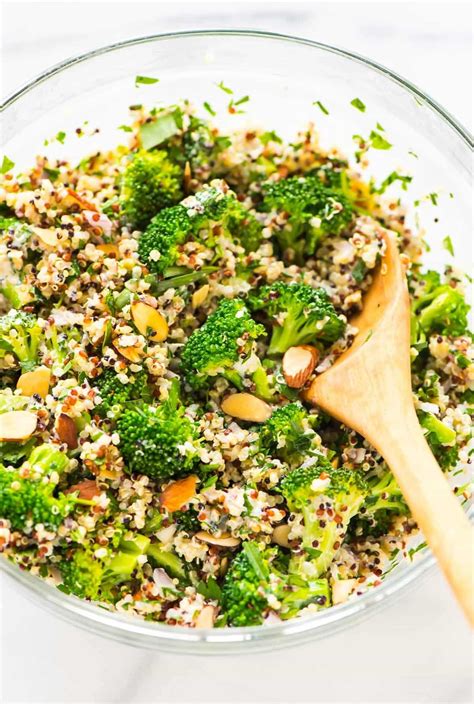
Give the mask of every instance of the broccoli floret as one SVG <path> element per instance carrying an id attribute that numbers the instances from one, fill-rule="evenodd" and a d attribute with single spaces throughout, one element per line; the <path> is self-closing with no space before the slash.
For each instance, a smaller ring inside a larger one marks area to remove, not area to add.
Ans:
<path id="1" fill-rule="evenodd" d="M 290 250 L 297 261 L 303 263 L 305 257 L 313 255 L 322 239 L 329 235 L 338 235 L 350 226 L 353 216 L 353 207 L 349 200 L 339 191 L 325 186 L 318 177 L 292 177 L 265 184 L 263 188 L 264 195 L 263 209 L 267 211 L 275 210 L 286 214 L 288 218 L 286 224 L 274 233 L 283 254 Z"/>
<path id="2" fill-rule="evenodd" d="M 355 537 L 368 536 L 378 537 L 388 533 L 396 516 L 408 515 L 409 510 L 396 479 L 388 469 L 380 473 L 379 471 L 368 474 L 365 478 L 367 485 L 367 495 L 358 515 L 351 521 L 351 532 Z"/>
<path id="3" fill-rule="evenodd" d="M 426 344 L 426 340 L 430 335 L 438 333 L 443 335 L 460 336 L 464 334 L 468 328 L 468 315 L 470 308 L 461 291 L 446 284 L 442 284 L 438 273 L 434 271 L 429 271 L 425 274 L 419 274 L 418 278 L 423 285 L 422 295 L 416 295 L 412 301 L 412 344 L 422 349 Z"/>
<path id="4" fill-rule="evenodd" d="M 143 535 L 139 534 L 135 534 L 130 538 L 121 539 L 118 550 L 107 563 L 104 570 L 102 581 L 102 585 L 105 592 L 112 587 L 117 585 L 130 579 L 133 573 L 137 568 L 139 564 L 139 557 L 147 552 L 150 545 L 150 539 Z"/>
<path id="5" fill-rule="evenodd" d="M 141 150 L 133 155 L 124 172 L 121 183 L 121 193 L 120 198 L 121 212 L 126 221 L 139 229 L 144 229 L 155 215 L 161 210 L 179 202 L 183 196 L 182 187 L 182 171 L 177 165 L 172 163 L 165 151 L 149 151 Z"/>
<path id="6" fill-rule="evenodd" d="M 122 382 L 120 378 L 113 369 L 106 369 L 94 382 L 99 392 L 101 401 L 95 408 L 95 413 L 104 417 L 114 418 L 126 408 L 131 402 L 140 400 L 149 404 L 152 400 L 152 395 L 148 383 L 148 377 L 145 371 L 141 371 L 134 375 L 132 379 L 126 383 Z"/>
<path id="7" fill-rule="evenodd" d="M 266 548 L 262 550 L 256 542 L 244 542 L 242 551 L 235 556 L 224 579 L 222 591 L 222 604 L 229 624 L 235 626 L 249 626 L 261 624 L 269 610 L 276 610 L 283 619 L 292 617 L 308 604 L 315 604 L 324 607 L 330 604 L 329 586 L 326 579 L 305 580 L 293 575 L 287 575 L 287 560 L 278 548 Z"/>
<path id="8" fill-rule="evenodd" d="M 459 448 L 455 445 L 456 437 L 456 431 L 434 415 L 430 413 L 420 411 L 418 414 L 421 426 L 426 430 L 425 436 L 435 457 L 443 470 L 448 470 L 457 466 L 459 459 Z"/>
<path id="9" fill-rule="evenodd" d="M 74 506 L 74 498 L 60 494 L 57 499 L 53 495 L 60 474 L 64 471 L 69 461 L 66 455 L 54 446 L 45 444 L 35 448 L 28 459 L 28 464 L 22 466 L 19 471 L 0 466 L 0 516 L 9 520 L 14 530 L 24 530 L 30 525 L 42 524 L 47 528 L 55 530 Z"/>
<path id="10" fill-rule="evenodd" d="M 269 355 L 283 354 L 290 347 L 317 341 L 324 343 L 332 343 L 342 335 L 346 324 L 337 314 L 325 290 L 302 283 L 287 283 L 278 281 L 271 285 L 264 286 L 249 296 L 248 303 L 251 310 L 262 310 L 272 318 L 282 318 L 282 322 L 275 321 L 268 351 Z"/>
<path id="11" fill-rule="evenodd" d="M 317 422 L 317 416 L 310 415 L 300 402 L 293 402 L 276 409 L 268 420 L 259 429 L 259 445 L 261 450 L 267 454 L 274 456 L 291 465 L 301 463 L 304 457 L 317 437 L 314 427 Z"/>
<path id="12" fill-rule="evenodd" d="M 104 569 L 103 561 L 96 558 L 92 551 L 84 549 L 76 549 L 71 556 L 59 563 L 59 567 L 64 587 L 70 592 L 81 598 L 94 599 L 98 598 L 99 593 L 103 577 Z"/>
<path id="13" fill-rule="evenodd" d="M 72 342 L 80 342 L 82 339 L 82 333 L 79 328 L 72 326 L 60 328 L 54 323 L 48 322 L 44 329 L 44 344 L 48 354 L 52 359 L 54 364 L 58 364 L 64 367 L 74 355 L 73 347 L 69 345 Z"/>
<path id="14" fill-rule="evenodd" d="M 181 448 L 187 443 L 189 448 L 197 443 L 197 427 L 184 413 L 184 408 L 179 404 L 177 387 L 173 387 L 168 400 L 157 407 L 143 404 L 125 410 L 117 419 L 117 429 L 120 439 L 120 448 L 130 473 L 144 474 L 154 479 L 161 480 L 174 476 L 179 476 L 190 472 L 197 459 L 197 449 L 193 452 L 187 449 L 185 454 Z"/>
<path id="15" fill-rule="evenodd" d="M 190 507 L 186 510 L 181 510 L 173 512 L 172 517 L 177 526 L 179 531 L 183 531 L 191 534 L 200 530 L 201 524 L 198 518 L 198 511 L 192 507 Z"/>
<path id="16" fill-rule="evenodd" d="M 287 502 L 289 510 L 303 523 L 303 533 L 300 546 L 290 559 L 289 572 L 307 579 L 321 576 L 327 571 L 344 539 L 350 520 L 357 514 L 367 495 L 367 484 L 360 473 L 346 469 L 334 469 L 328 460 L 321 455 L 309 459 L 302 465 L 285 476 L 280 483 L 280 490 Z"/>
<path id="17" fill-rule="evenodd" d="M 212 313 L 204 324 L 192 333 L 183 350 L 182 357 L 182 368 L 188 382 L 195 389 L 206 387 L 215 376 L 223 376 L 240 389 L 242 386 L 242 377 L 237 366 L 250 361 L 253 371 L 261 365 L 255 354 L 255 340 L 266 333 L 264 327 L 253 320 L 242 299 L 223 299 L 214 313 Z"/>
<path id="18" fill-rule="evenodd" d="M 250 251 L 258 246 L 261 238 L 261 227 L 255 218 L 237 199 L 234 193 L 228 189 L 224 182 L 212 181 L 210 185 L 206 185 L 194 195 L 187 198 L 178 205 L 164 209 L 153 218 L 146 230 L 140 237 L 138 250 L 140 259 L 155 273 L 162 274 L 176 263 L 180 248 L 186 241 L 195 239 L 208 247 L 216 249 L 216 238 L 224 233 L 234 238 Z"/>
<path id="19" fill-rule="evenodd" d="M 138 564 L 138 558 L 147 551 L 151 540 L 145 536 L 137 534 L 130 539 L 121 539 L 117 552 L 102 559 L 98 559 L 94 554 L 92 547 L 77 548 L 65 559 L 58 563 L 64 587 L 70 592 L 81 598 L 96 599 L 112 599 L 111 589 L 121 583 L 130 579 Z"/>
<path id="20" fill-rule="evenodd" d="M 37 365 L 38 350 L 42 337 L 42 329 L 36 317 L 33 315 L 17 310 L 10 310 L 7 314 L 0 317 L 0 359 L 4 357 L 8 354 L 12 354 L 18 361 L 20 366 L 23 371 L 30 371 Z"/>

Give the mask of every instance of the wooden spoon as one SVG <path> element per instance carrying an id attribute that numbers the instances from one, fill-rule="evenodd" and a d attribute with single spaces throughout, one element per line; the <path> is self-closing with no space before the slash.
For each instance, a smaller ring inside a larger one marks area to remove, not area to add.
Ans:
<path id="1" fill-rule="evenodd" d="M 316 378 L 305 394 L 305 399 L 317 405 L 339 420 L 359 433 L 383 456 L 396 478 L 414 517 L 470 621 L 474 626 L 473 561 L 473 545 L 471 528 L 467 518 L 430 450 L 418 421 L 413 403 L 410 366 L 410 304 L 404 269 L 399 255 L 394 233 L 385 234 L 386 251 L 370 289 L 365 296 L 363 310 L 351 323 L 359 329 L 352 346 L 327 371 Z"/>

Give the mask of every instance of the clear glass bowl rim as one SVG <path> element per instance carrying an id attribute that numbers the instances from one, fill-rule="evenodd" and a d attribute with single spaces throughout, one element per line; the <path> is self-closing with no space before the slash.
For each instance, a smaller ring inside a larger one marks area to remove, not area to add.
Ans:
<path id="1" fill-rule="evenodd" d="M 67 595 L 5 560 L 0 559 L 0 568 L 26 590 L 26 595 L 57 615 L 86 629 L 130 644 L 151 648 L 198 654 L 242 652 L 242 644 L 248 651 L 272 649 L 330 634 L 349 625 L 368 612 L 372 613 L 417 580 L 435 565 L 435 558 L 427 549 L 412 563 L 380 585 L 353 600 L 308 617 L 270 625 L 227 629 L 190 629 L 147 622 L 137 618 L 108 611 L 93 604 Z M 284 34 L 257 30 L 221 29 L 210 29 L 173 32 L 136 37 L 101 47 L 67 59 L 47 69 L 9 95 L 1 106 L 2 113 L 35 87 L 72 66 L 101 55 L 139 44 L 196 37 L 242 37 L 304 45 L 334 54 L 363 65 L 380 74 L 422 100 L 462 141 L 472 151 L 474 147 L 473 137 L 467 129 L 436 101 L 412 83 L 391 70 L 372 60 L 350 51 L 315 41 Z"/>

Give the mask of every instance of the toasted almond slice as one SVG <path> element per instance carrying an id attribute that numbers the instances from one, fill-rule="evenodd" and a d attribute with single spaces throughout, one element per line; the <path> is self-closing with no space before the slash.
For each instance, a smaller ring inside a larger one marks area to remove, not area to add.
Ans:
<path id="1" fill-rule="evenodd" d="M 282 368 L 286 383 L 291 388 L 302 388 L 314 370 L 319 358 L 319 353 L 317 349 L 309 345 L 298 346 L 290 347 L 284 354 L 282 362 Z"/>
<path id="2" fill-rule="evenodd" d="M 197 476 L 190 475 L 167 486 L 160 495 L 160 504 L 170 512 L 173 512 L 178 510 L 190 500 L 196 493 Z"/>
<path id="3" fill-rule="evenodd" d="M 36 226 L 32 228 L 34 232 L 38 237 L 43 245 L 53 248 L 57 248 L 60 243 L 66 242 L 66 238 L 60 238 L 58 233 L 54 229 L 48 228 L 41 228 Z"/>
<path id="4" fill-rule="evenodd" d="M 290 546 L 288 539 L 288 535 L 290 531 L 290 526 L 287 524 L 283 524 L 274 528 L 272 535 L 272 542 L 288 549 Z"/>
<path id="5" fill-rule="evenodd" d="M 62 200 L 61 203 L 64 207 L 69 207 L 73 205 L 79 206 L 81 210 L 97 211 L 97 207 L 92 203 L 83 197 L 76 191 L 70 188 L 66 188 L 67 193 Z"/>
<path id="6" fill-rule="evenodd" d="M 200 531 L 195 534 L 196 538 L 200 540 L 209 544 L 218 546 L 223 547 L 234 547 L 238 546 L 241 542 L 241 540 L 230 535 L 222 535 L 221 537 L 217 537 L 205 531 Z"/>
<path id="7" fill-rule="evenodd" d="M 266 421 L 272 414 L 272 410 L 269 405 L 259 398 L 249 393 L 244 392 L 233 394 L 228 396 L 222 401 L 221 408 L 224 413 L 239 419 L 251 422 L 261 423 Z"/>
<path id="8" fill-rule="evenodd" d="M 58 436 L 61 441 L 67 445 L 68 449 L 76 449 L 78 446 L 78 436 L 76 424 L 72 418 L 66 414 L 61 413 L 57 419 L 55 425 Z"/>
<path id="9" fill-rule="evenodd" d="M 118 260 L 119 254 L 119 249 L 117 245 L 112 243 L 104 243 L 106 244 L 102 244 L 96 245 L 96 248 L 107 255 L 114 255 Z"/>
<path id="10" fill-rule="evenodd" d="M 356 586 L 358 580 L 354 579 L 348 579 L 344 580 L 336 580 L 332 581 L 332 599 L 333 605 L 337 605 L 346 601 Z"/>
<path id="11" fill-rule="evenodd" d="M 151 306 L 140 301 L 136 301 L 131 307 L 132 316 L 135 324 L 140 333 L 146 336 L 150 329 L 155 332 L 150 338 L 152 341 L 161 342 L 167 338 L 169 329 L 166 321 L 162 314 Z"/>
<path id="12" fill-rule="evenodd" d="M 4 441 L 19 442 L 27 439 L 35 432 L 37 424 L 37 415 L 29 411 L 11 411 L 6 413 L 0 414 L 0 441 Z"/>
<path id="13" fill-rule="evenodd" d="M 112 343 L 116 350 L 124 357 L 133 363 L 137 363 L 141 361 L 143 356 L 143 351 L 140 347 L 136 346 L 121 346 L 118 341 L 120 338 L 116 338 Z"/>
<path id="14" fill-rule="evenodd" d="M 203 304 L 206 299 L 209 293 L 210 288 L 209 284 L 205 284 L 194 292 L 192 296 L 192 306 L 194 310 Z"/>
<path id="15" fill-rule="evenodd" d="M 74 493 L 78 492 L 78 498 L 86 500 L 92 500 L 96 496 L 100 495 L 101 491 L 98 486 L 95 480 L 91 479 L 87 479 L 73 485 L 64 492 L 67 494 Z"/>
<path id="16" fill-rule="evenodd" d="M 19 378 L 16 387 L 26 396 L 32 396 L 36 394 L 44 399 L 48 393 L 50 384 L 51 376 L 50 370 L 45 367 L 40 367 L 30 372 L 23 373 Z"/>
<path id="17" fill-rule="evenodd" d="M 212 628 L 216 619 L 217 612 L 214 606 L 210 605 L 206 605 L 201 611 L 196 619 L 195 628 Z"/>

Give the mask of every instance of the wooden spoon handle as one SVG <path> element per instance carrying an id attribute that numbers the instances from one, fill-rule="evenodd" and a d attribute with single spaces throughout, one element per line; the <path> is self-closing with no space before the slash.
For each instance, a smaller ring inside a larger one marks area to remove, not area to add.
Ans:
<path id="1" fill-rule="evenodd" d="M 460 604 L 471 623 L 474 627 L 474 545 L 472 529 L 466 516 L 435 459 L 426 441 L 413 409 L 406 414 L 402 424 L 392 431 L 392 437 L 379 438 L 376 444 L 396 477 L 405 498 L 428 544 L 435 555 Z"/>

